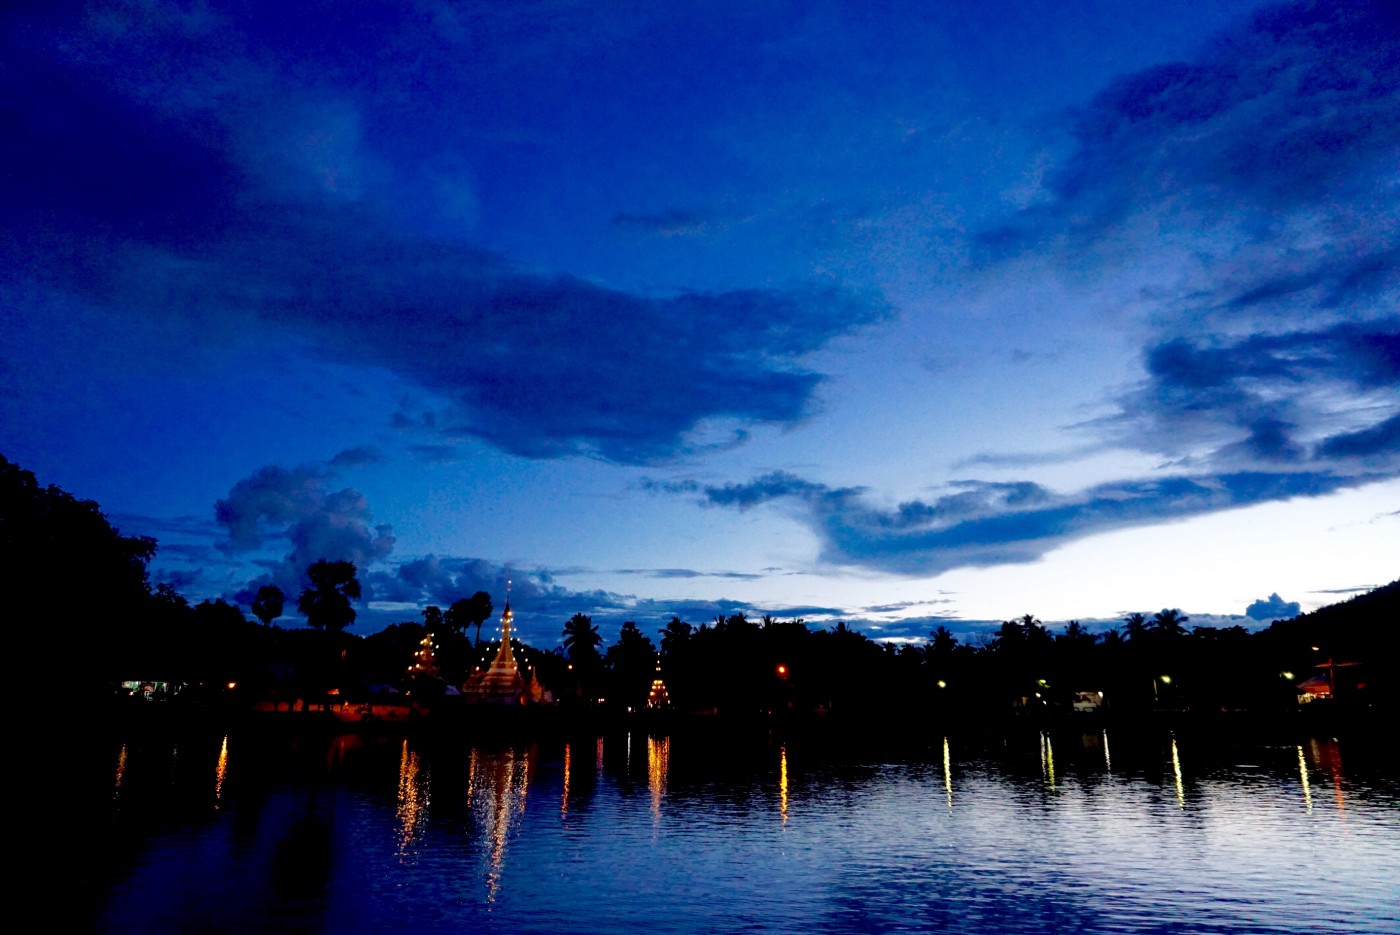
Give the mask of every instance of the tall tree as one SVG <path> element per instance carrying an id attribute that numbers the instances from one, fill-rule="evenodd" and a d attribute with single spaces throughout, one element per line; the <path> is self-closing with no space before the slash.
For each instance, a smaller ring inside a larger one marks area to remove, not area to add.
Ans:
<path id="1" fill-rule="evenodd" d="M 361 596 L 361 590 L 356 567 L 352 562 L 319 560 L 308 568 L 308 576 L 311 586 L 303 591 L 297 602 L 298 610 L 306 617 L 309 626 L 327 631 L 342 631 L 355 620 L 356 612 L 351 602 Z"/>
<path id="2" fill-rule="evenodd" d="M 692 625 L 673 615 L 663 630 L 659 631 L 661 636 L 661 652 L 665 655 L 670 655 L 689 639 L 693 631 Z"/>
<path id="3" fill-rule="evenodd" d="M 1165 608 L 1153 615 L 1152 620 L 1152 626 L 1155 631 L 1169 637 L 1177 637 L 1186 635 L 1187 631 L 1184 625 L 1190 618 L 1177 608 Z"/>
<path id="4" fill-rule="evenodd" d="M 421 614 L 425 627 L 429 633 L 438 631 L 444 626 L 444 613 L 441 608 L 436 605 L 429 605 L 422 610 Z"/>
<path id="5" fill-rule="evenodd" d="M 1149 630 L 1146 616 L 1140 612 L 1134 612 L 1127 615 L 1124 619 L 1125 627 L 1122 635 L 1127 641 L 1132 642 L 1141 638 L 1147 634 Z"/>
<path id="6" fill-rule="evenodd" d="M 446 624 L 464 634 L 466 627 L 474 625 L 476 629 L 475 645 L 479 646 L 481 641 L 480 636 L 481 626 L 491 615 L 494 609 L 488 592 L 478 590 L 471 597 L 459 599 L 451 604 L 445 615 Z"/>
<path id="7" fill-rule="evenodd" d="M 931 640 L 930 648 L 934 655 L 943 658 L 950 656 L 958 644 L 958 640 L 946 626 L 940 624 L 935 630 L 930 632 Z"/>
<path id="8" fill-rule="evenodd" d="M 650 638 L 644 635 L 634 621 L 625 621 L 621 628 L 618 642 L 607 649 L 605 662 L 610 672 L 614 691 L 609 692 L 609 697 L 626 706 L 641 705 L 644 701 L 655 671 L 656 659 L 656 649 Z"/>
<path id="9" fill-rule="evenodd" d="M 273 620 L 282 615 L 284 608 L 284 594 L 278 586 L 269 584 L 261 586 L 257 591 L 251 607 L 254 616 L 261 620 L 265 626 L 270 626 Z"/>
<path id="10" fill-rule="evenodd" d="M 602 641 L 597 626 L 593 625 L 590 617 L 581 613 L 576 613 L 565 624 L 563 630 L 563 645 L 571 660 L 576 663 L 592 662 L 600 658 L 599 647 Z"/>

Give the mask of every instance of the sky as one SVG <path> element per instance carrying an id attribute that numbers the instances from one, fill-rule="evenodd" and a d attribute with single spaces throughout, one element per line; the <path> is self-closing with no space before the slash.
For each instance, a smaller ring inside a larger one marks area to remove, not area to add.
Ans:
<path id="1" fill-rule="evenodd" d="M 853 626 L 876 640 L 913 641 L 944 625 L 967 640 L 1021 614 L 1104 629 L 1131 612 L 1179 608 L 1197 625 L 1260 627 L 1400 578 L 1400 10 L 1391 4 L 990 0 L 904 3 L 242 2 L 7 3 L 0 34 L 0 455 L 76 496 L 96 501 L 121 532 L 158 540 L 151 576 L 188 597 L 248 603 L 263 583 L 290 595 L 282 626 L 304 626 L 293 605 L 312 561 L 353 560 L 364 591 L 351 632 L 369 634 L 482 589 L 514 609 L 517 636 L 550 647 L 574 612 L 591 615 L 608 643 L 626 619 L 652 634 L 674 615 L 696 625 L 733 613 Z"/>

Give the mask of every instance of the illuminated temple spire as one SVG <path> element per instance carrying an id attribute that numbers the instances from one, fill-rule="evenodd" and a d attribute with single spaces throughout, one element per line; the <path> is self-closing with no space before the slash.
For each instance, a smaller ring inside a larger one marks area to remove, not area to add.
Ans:
<path id="1" fill-rule="evenodd" d="M 526 686 L 513 655 L 511 644 L 511 630 L 513 614 L 510 604 L 508 580 L 507 585 L 507 595 L 501 619 L 501 642 L 495 657 L 486 672 L 473 672 L 462 687 L 462 694 L 474 700 L 499 704 L 519 704 L 524 700 Z"/>

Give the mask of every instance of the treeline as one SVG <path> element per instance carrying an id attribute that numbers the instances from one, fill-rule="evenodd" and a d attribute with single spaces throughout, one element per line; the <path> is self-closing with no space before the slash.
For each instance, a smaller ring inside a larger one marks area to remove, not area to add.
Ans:
<path id="1" fill-rule="evenodd" d="M 561 622 L 561 644 L 549 649 L 513 644 L 521 668 L 563 704 L 625 712 L 663 701 L 675 710 L 720 715 L 826 715 L 864 720 L 1013 711 L 1069 711 L 1081 692 L 1101 692 L 1106 711 L 1280 709 L 1297 706 L 1297 683 L 1324 673 L 1332 679 L 1337 701 L 1393 708 L 1396 696 L 1396 635 L 1400 622 L 1400 580 L 1352 599 L 1263 629 L 1193 627 L 1177 609 L 1127 616 L 1120 627 L 1095 635 L 1075 621 L 1053 632 L 1031 614 L 1004 623 L 996 633 L 970 645 L 940 626 L 925 642 L 898 645 L 873 640 L 843 623 L 816 629 L 803 621 L 730 615 L 696 625 L 675 617 L 649 632 L 633 620 L 623 624 L 617 642 L 604 646 L 597 627 L 583 613 Z M 354 697 L 383 685 L 440 698 L 493 656 L 497 645 L 480 641 L 480 627 L 492 612 L 490 597 L 482 591 L 365 637 L 345 633 L 360 586 L 349 562 L 319 562 L 308 570 L 308 587 L 298 596 L 264 588 L 252 604 L 258 623 L 222 599 L 192 605 L 170 585 L 150 586 L 145 567 L 157 549 L 154 539 L 120 536 L 93 502 L 79 500 L 0 457 L 0 539 L 20 631 L 33 639 L 27 656 L 45 675 L 45 685 L 71 697 L 110 695 L 122 679 L 160 680 L 183 685 L 186 699 L 224 702 L 270 695 L 322 699 L 329 688 Z M 274 627 L 286 602 L 293 602 L 309 628 Z M 432 671 L 408 671 L 429 632 L 433 642 Z"/>

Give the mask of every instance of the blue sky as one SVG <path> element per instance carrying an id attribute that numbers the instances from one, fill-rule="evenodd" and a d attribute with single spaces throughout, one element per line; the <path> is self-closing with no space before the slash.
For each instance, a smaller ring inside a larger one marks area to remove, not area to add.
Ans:
<path id="1" fill-rule="evenodd" d="M 880 639 L 917 639 L 941 623 L 966 637 L 1020 614 L 1105 625 L 1127 613 L 1179 606 L 1198 623 L 1255 625 L 1395 580 L 1400 560 L 1400 18 L 1388 3 L 1011 3 L 306 3 L 20 3 L 0 14 L 0 452 L 47 482 L 99 503 L 121 531 L 159 539 L 153 574 L 190 597 L 241 601 L 269 580 L 293 595 L 316 558 L 355 560 L 366 590 L 355 632 L 367 633 L 484 588 L 500 607 L 508 578 L 522 638 L 551 646 L 570 614 L 591 613 L 610 641 L 623 619 L 657 630 L 673 613 L 696 624 L 733 612 L 851 624 Z"/>

